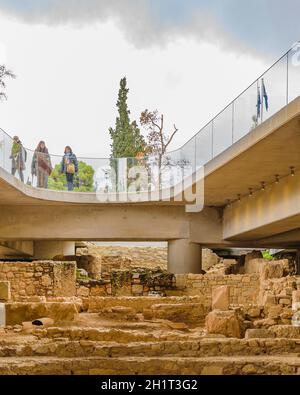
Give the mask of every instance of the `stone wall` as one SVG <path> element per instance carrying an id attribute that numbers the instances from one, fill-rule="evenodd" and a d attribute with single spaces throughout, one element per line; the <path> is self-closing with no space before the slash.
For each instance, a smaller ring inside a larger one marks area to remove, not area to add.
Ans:
<path id="1" fill-rule="evenodd" d="M 174 275 L 163 272 L 148 271 L 144 272 L 119 271 L 111 273 L 110 277 L 98 281 L 92 280 L 81 280 L 77 282 L 76 296 L 80 297 L 99 296 L 147 296 L 151 292 L 155 291 L 168 296 L 200 296 L 204 297 L 206 306 L 211 306 L 212 294 L 212 289 L 221 285 L 228 285 L 230 289 L 230 303 L 235 305 L 240 304 L 255 304 L 260 290 L 259 274 L 237 275 L 214 275 L 186 274 Z"/>
<path id="2" fill-rule="evenodd" d="M 67 262 L 76 262 L 77 266 L 77 268 L 84 269 L 92 279 L 100 279 L 101 277 L 101 258 L 100 256 L 88 255 L 61 255 L 54 257 L 54 261 Z"/>
<path id="3" fill-rule="evenodd" d="M 256 304 L 260 287 L 259 274 L 235 275 L 217 275 L 185 274 L 178 274 L 176 277 L 176 286 L 181 295 L 188 295 L 192 296 L 201 295 L 205 297 L 205 304 L 210 307 L 212 300 L 212 288 L 224 285 L 229 286 L 230 299 L 230 303 L 235 305 L 240 304 L 246 305 L 249 304 Z M 170 295 L 170 292 L 166 293 Z"/>
<path id="4" fill-rule="evenodd" d="M 39 296 L 53 297 L 54 296 L 74 296 L 76 287 L 76 262 L 70 262 L 36 261 L 31 262 L 0 262 L 0 281 L 10 281 L 11 297 L 14 300 L 21 300 L 26 297 Z"/>
<path id="5" fill-rule="evenodd" d="M 176 286 L 175 281 L 175 276 L 167 272 L 158 269 L 156 270 L 139 269 L 131 271 L 126 270 L 124 271 L 114 271 L 100 280 L 82 279 L 77 281 L 77 285 L 76 296 L 82 297 L 97 296 L 147 296 L 149 293 L 154 291 L 160 293 L 165 294 L 167 290 L 175 289 Z"/>

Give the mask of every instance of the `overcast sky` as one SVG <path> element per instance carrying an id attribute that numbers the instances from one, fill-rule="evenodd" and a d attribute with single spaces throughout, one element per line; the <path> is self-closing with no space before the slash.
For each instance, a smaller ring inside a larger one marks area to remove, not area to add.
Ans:
<path id="1" fill-rule="evenodd" d="M 18 79 L 8 82 L 8 102 L 0 102 L 0 126 L 12 135 L 18 134 L 27 147 L 35 147 L 40 139 L 45 139 L 51 153 L 61 153 L 65 145 L 71 145 L 79 156 L 105 157 L 110 155 L 110 143 L 108 128 L 114 126 L 119 80 L 124 76 L 128 78 L 130 108 L 132 120 L 137 119 L 144 109 L 157 109 L 164 113 L 168 126 L 175 123 L 179 130 L 171 148 L 177 148 L 194 134 L 230 101 L 255 79 L 294 43 L 300 39 L 300 25 L 298 21 L 300 10 L 299 0 L 202 0 L 0 0 L 0 64 L 4 62 L 16 73 Z"/>

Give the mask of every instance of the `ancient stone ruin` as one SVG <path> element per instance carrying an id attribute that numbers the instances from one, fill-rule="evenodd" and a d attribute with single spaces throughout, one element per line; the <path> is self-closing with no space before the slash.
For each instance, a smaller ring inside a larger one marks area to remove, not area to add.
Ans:
<path id="1" fill-rule="evenodd" d="M 239 260 L 223 259 L 205 249 L 203 259 L 204 274 L 173 274 L 166 271 L 164 264 L 165 251 L 157 250 L 159 258 L 155 259 L 156 249 L 140 254 L 147 257 L 147 262 L 142 263 L 137 256 L 122 253 L 106 254 L 87 244 L 84 248 L 78 249 L 75 256 L 60 256 L 51 261 L 13 262 L 0 262 L 0 374 L 235 374 L 300 374 L 300 277 L 294 274 L 293 262 L 287 259 L 269 261 L 262 258 L 261 253 L 256 252 L 246 255 Z"/>

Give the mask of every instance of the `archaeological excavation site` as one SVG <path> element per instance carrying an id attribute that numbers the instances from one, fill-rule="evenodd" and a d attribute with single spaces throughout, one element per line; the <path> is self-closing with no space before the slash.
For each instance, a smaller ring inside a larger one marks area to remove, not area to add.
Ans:
<path id="1" fill-rule="evenodd" d="M 77 243 L 75 255 L 60 255 L 51 260 L 1 260 L 0 265 L 0 374 L 5 375 L 163 375 L 275 375 L 300 374 L 300 276 L 296 274 L 296 255 L 291 252 L 283 252 L 271 257 L 257 250 L 244 252 L 239 255 L 219 253 L 208 249 L 202 249 L 202 274 L 173 274 L 167 271 L 167 248 L 149 247 L 103 247 L 90 243 Z"/>

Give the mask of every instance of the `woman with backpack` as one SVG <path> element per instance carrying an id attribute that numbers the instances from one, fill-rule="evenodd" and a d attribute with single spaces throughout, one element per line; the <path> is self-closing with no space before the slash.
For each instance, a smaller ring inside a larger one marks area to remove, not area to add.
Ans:
<path id="1" fill-rule="evenodd" d="M 74 176 L 78 171 L 78 162 L 76 156 L 72 151 L 72 150 L 70 146 L 66 146 L 65 148 L 64 155 L 61 162 L 61 173 L 64 173 L 66 176 L 68 191 L 72 191 L 74 188 Z"/>
<path id="2" fill-rule="evenodd" d="M 31 172 L 32 176 L 37 176 L 37 187 L 42 188 L 48 188 L 48 179 L 53 169 L 51 163 L 51 159 L 44 141 L 40 141 L 34 153 L 31 166 Z"/>

